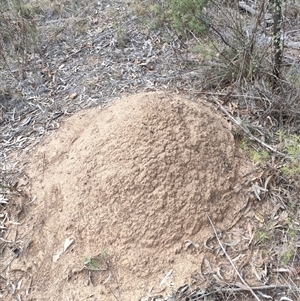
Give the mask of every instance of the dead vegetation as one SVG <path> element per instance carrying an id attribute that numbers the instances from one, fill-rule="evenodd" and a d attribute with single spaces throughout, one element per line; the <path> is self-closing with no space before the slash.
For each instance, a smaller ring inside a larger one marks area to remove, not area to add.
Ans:
<path id="1" fill-rule="evenodd" d="M 300 112 L 299 89 L 299 45 L 300 37 L 298 28 L 299 2 L 287 1 L 283 9 L 284 38 L 283 61 L 281 77 L 275 88 L 271 85 L 272 71 L 272 12 L 267 1 L 260 1 L 257 7 L 251 1 L 226 3 L 222 1 L 208 1 L 205 11 L 198 12 L 199 23 L 206 32 L 200 37 L 189 28 L 184 27 L 180 33 L 172 28 L 172 23 L 166 23 L 170 15 L 162 17 L 159 5 L 166 5 L 165 1 L 157 1 L 151 12 L 155 18 L 155 25 L 148 21 L 148 0 L 131 2 L 118 0 L 111 3 L 107 1 L 28 1 L 22 10 L 18 10 L 12 15 L 8 15 L 6 10 L 2 11 L 1 26 L 7 29 L 12 25 L 13 31 L 2 30 L 2 55 L 5 68 L 1 72 L 0 124 L 1 128 L 1 171 L 0 204 L 1 253 L 10 254 L 12 259 L 6 257 L 1 263 L 0 295 L 18 298 L 18 288 L 22 282 L 22 275 L 12 280 L 9 275 L 9 266 L 14 257 L 26 252 L 30 242 L 18 237 L 17 226 L 26 214 L 26 203 L 34 200 L 22 193 L 22 186 L 26 185 L 26 181 L 18 167 L 18 156 L 21 151 L 33 149 L 45 134 L 59 127 L 62 118 L 84 108 L 101 105 L 125 92 L 134 93 L 141 90 L 151 90 L 168 89 L 187 92 L 193 97 L 200 95 L 205 96 L 220 108 L 227 117 L 236 124 L 236 139 L 257 162 L 258 169 L 252 180 L 253 199 L 247 201 L 242 216 L 242 223 L 215 233 L 206 245 L 221 263 L 204 260 L 201 264 L 203 283 L 195 276 L 195 281 L 175 290 L 172 296 L 149 296 L 147 300 L 234 300 L 296 300 L 300 299 L 299 282 L 300 263 L 299 192 L 299 119 Z M 256 275 L 261 285 L 250 287 L 243 283 L 249 273 Z M 16 50 L 17 56 L 6 56 L 10 49 Z M 15 240 L 6 240 L 11 231 L 15 233 Z M 24 33 L 27 29 L 34 34 L 25 39 Z M 32 46 L 37 38 L 38 42 L 34 52 Z M 39 35 L 33 30 L 38 23 Z"/>
<path id="2" fill-rule="evenodd" d="M 0 54 L 1 69 L 5 69 L 11 73 L 11 75 L 15 76 L 14 71 L 11 64 L 13 59 L 18 65 L 19 74 L 23 80 L 24 75 L 23 74 L 27 61 L 28 57 L 34 49 L 37 37 L 37 33 L 36 24 L 31 11 L 26 6 L 22 0 L 5 1 L 7 0 L 1 2 L 0 9 L 0 16 L 1 20 L 0 25 L 1 32 L 0 33 L 0 43 L 1 47 Z"/>

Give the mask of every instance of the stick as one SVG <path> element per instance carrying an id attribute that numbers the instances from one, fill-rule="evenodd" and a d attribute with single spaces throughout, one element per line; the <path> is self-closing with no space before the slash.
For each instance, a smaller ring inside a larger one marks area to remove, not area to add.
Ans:
<path id="1" fill-rule="evenodd" d="M 290 288 L 290 286 L 286 285 L 271 285 L 267 286 L 268 285 L 264 286 L 251 287 L 252 290 L 264 290 L 268 289 L 283 288 Z M 220 290 L 225 292 L 228 291 L 238 292 L 240 291 L 244 291 L 247 289 L 239 288 L 229 288 L 227 289 L 222 289 Z"/>
<path id="2" fill-rule="evenodd" d="M 199 296 L 201 298 L 206 297 L 215 293 L 216 292 L 225 292 L 225 293 L 229 291 L 231 292 L 235 292 L 248 291 L 248 290 L 246 287 L 245 289 L 241 288 L 223 288 L 221 289 L 216 289 L 215 291 L 211 291 L 207 293 L 201 295 L 197 295 L 196 299 L 192 298 L 194 297 L 190 297 L 189 301 L 198 300 L 199 300 Z M 251 287 L 253 291 L 254 290 L 262 290 L 276 288 L 290 288 L 290 286 L 286 285 L 271 285 L 267 286 L 263 286 Z M 194 292 L 189 296 L 191 296 L 196 292 Z"/>
<path id="3" fill-rule="evenodd" d="M 269 101 L 269 99 L 262 97 L 250 95 L 240 94 L 231 94 L 232 97 L 238 98 L 245 97 L 243 98 L 253 99 L 264 100 Z M 192 91 L 192 93 L 197 94 L 201 94 L 217 96 L 225 96 L 229 93 L 212 92 L 202 91 L 194 90 L 196 91 Z"/>
<path id="4" fill-rule="evenodd" d="M 240 274 L 232 261 L 230 257 L 227 253 L 225 249 L 220 241 L 218 237 L 218 235 L 215 228 L 213 223 L 208 214 L 206 213 L 208 219 L 212 227 L 217 240 L 220 246 L 227 258 L 230 263 L 238 276 L 242 282 L 255 298 L 256 300 L 261 301 L 252 289 L 245 281 Z"/>

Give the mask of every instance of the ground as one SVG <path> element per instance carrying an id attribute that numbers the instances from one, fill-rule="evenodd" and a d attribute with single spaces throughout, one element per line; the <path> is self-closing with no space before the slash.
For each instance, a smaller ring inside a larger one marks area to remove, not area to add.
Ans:
<path id="1" fill-rule="evenodd" d="M 176 300 L 187 297 L 214 300 L 260 300 L 267 298 L 279 301 L 288 288 L 280 273 L 295 273 L 275 264 L 277 259 L 262 247 L 268 233 L 258 232 L 266 222 L 280 228 L 287 217 L 279 202 L 265 200 L 270 184 L 270 170 L 263 169 L 242 147 L 239 133 L 228 117 L 198 91 L 202 75 L 197 64 L 201 59 L 186 44 L 171 34 L 167 37 L 156 30 L 149 32 L 139 24 L 132 12 L 131 4 L 127 1 L 78 3 L 77 15 L 68 14 L 68 1 L 60 12 L 58 3 L 54 2 L 45 9 L 41 7 L 43 3 L 32 1 L 32 5 L 47 17 L 40 24 L 46 39 L 42 54 L 32 57 L 25 77 L 13 97 L 3 100 L 4 118 L 2 124 L 2 157 L 6 169 L 11 171 L 9 197 L 1 200 L 11 202 L 10 209 L 1 213 L 2 223 L 1 297 L 14 300 Z M 120 18 L 117 25 L 109 21 L 117 14 Z"/>
<path id="2" fill-rule="evenodd" d="M 210 215 L 219 228 L 228 228 L 233 222 L 232 217 L 245 206 L 242 196 L 234 191 L 234 186 L 243 184 L 247 172 L 246 161 L 236 147 L 227 122 L 203 103 L 193 103 L 179 96 L 160 93 L 150 93 L 123 98 L 105 110 L 93 109 L 75 114 L 62 126 L 55 136 L 51 136 L 38 150 L 27 167 L 28 175 L 32 182 L 31 194 L 38 196 L 28 228 L 33 225 L 31 232 L 32 247 L 28 252 L 26 260 L 29 264 L 35 261 L 35 267 L 31 267 L 35 281 L 40 284 L 32 295 L 40 300 L 45 293 L 45 287 L 51 287 L 52 295 L 46 299 L 56 300 L 60 296 L 65 299 L 80 286 L 77 296 L 84 300 L 93 291 L 95 295 L 104 294 L 102 286 L 84 285 L 88 279 L 86 271 L 74 273 L 74 269 L 82 266 L 85 257 L 92 258 L 104 256 L 103 252 L 113 259 L 115 267 L 106 268 L 103 276 L 101 271 L 92 273 L 103 281 L 110 272 L 112 277 L 105 284 L 114 286 L 118 280 L 118 292 L 124 300 L 140 299 L 153 286 L 153 290 L 166 290 L 170 282 L 177 288 L 187 283 L 192 271 L 200 274 L 199 265 L 206 252 L 200 248 L 192 255 L 187 248 L 188 241 L 199 245 L 212 234 L 206 214 Z M 58 260 L 52 261 L 66 239 L 74 239 L 73 246 Z M 160 289 L 158 283 L 170 269 L 174 272 Z"/>

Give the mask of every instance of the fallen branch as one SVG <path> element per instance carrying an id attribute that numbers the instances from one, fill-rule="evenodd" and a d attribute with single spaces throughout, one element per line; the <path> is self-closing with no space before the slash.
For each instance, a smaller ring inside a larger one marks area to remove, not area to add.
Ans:
<path id="1" fill-rule="evenodd" d="M 253 16 L 257 16 L 259 13 L 259 11 L 246 4 L 244 1 L 239 1 L 238 6 L 239 4 L 239 8 L 247 12 Z M 267 20 L 271 20 L 272 18 L 272 14 L 268 13 L 265 14 L 265 19 Z"/>

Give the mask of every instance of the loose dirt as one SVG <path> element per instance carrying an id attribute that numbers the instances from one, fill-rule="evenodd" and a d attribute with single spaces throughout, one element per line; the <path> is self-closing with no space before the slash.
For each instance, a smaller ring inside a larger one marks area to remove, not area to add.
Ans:
<path id="1" fill-rule="evenodd" d="M 197 274 L 201 279 L 201 261 L 208 254 L 202 243 L 213 233 L 206 214 L 210 216 L 217 228 L 224 229 L 230 226 L 244 204 L 243 198 L 234 188 L 245 181 L 245 175 L 252 165 L 247 162 L 237 147 L 228 122 L 203 101 L 193 102 L 179 95 L 169 95 L 159 92 L 139 94 L 118 100 L 105 109 L 95 108 L 77 113 L 65 121 L 59 130 L 47 138 L 31 157 L 27 167 L 27 174 L 32 184 L 30 193 L 37 196 L 22 227 L 30 233 L 31 243 L 26 254 L 13 262 L 12 270 L 24 264 L 31 277 L 30 300 L 139 300 L 143 296 L 168 293 L 193 279 Z M 74 243 L 62 250 L 67 239 Z M 162 281 L 168 273 L 169 277 Z"/>

